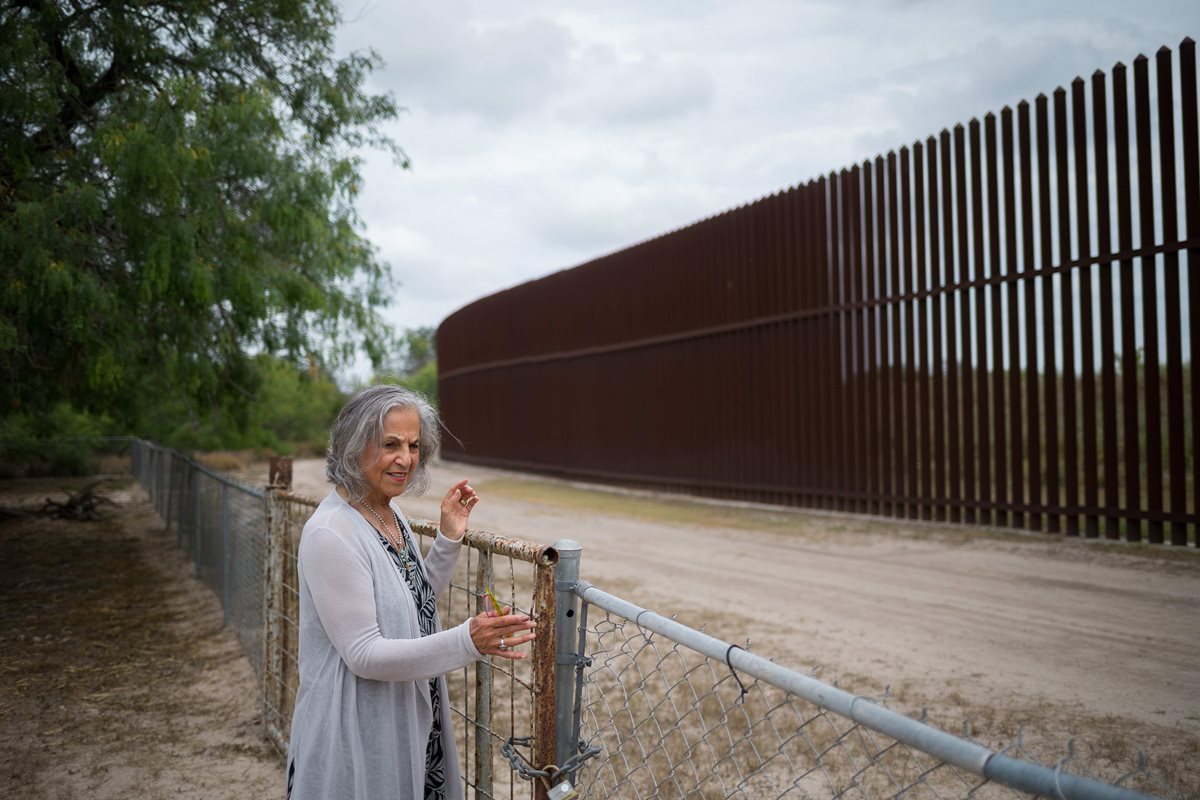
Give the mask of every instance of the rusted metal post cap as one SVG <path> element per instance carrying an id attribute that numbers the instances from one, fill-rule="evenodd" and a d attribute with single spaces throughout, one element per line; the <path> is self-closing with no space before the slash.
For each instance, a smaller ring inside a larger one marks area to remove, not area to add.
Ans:
<path id="1" fill-rule="evenodd" d="M 293 462 L 291 457 L 285 456 L 271 456 L 269 470 L 269 487 L 286 491 L 290 491 L 293 478 Z"/>

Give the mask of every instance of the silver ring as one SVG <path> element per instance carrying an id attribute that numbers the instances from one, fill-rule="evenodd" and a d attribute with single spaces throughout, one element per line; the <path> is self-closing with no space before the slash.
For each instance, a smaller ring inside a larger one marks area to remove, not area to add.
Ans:
<path id="1" fill-rule="evenodd" d="M 501 651 L 504 651 L 508 649 L 507 645 L 506 645 L 503 636 L 500 640 L 498 649 Z"/>

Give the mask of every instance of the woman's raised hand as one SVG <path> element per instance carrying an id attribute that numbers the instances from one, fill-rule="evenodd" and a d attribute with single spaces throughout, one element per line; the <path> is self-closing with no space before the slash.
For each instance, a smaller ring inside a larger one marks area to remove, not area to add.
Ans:
<path id="1" fill-rule="evenodd" d="M 505 607 L 503 615 L 492 610 L 479 614 L 471 619 L 470 628 L 472 640 L 477 650 L 482 654 L 514 659 L 527 659 L 527 654 L 514 649 L 534 640 L 536 623 L 527 615 L 522 613 L 511 613 L 511 607 Z"/>
<path id="2" fill-rule="evenodd" d="M 453 540 L 458 540 L 462 538 L 466 531 L 471 511 L 480 499 L 478 494 L 469 484 L 468 479 L 464 478 L 452 486 L 441 503 L 440 512 L 440 529 L 444 536 Z"/>

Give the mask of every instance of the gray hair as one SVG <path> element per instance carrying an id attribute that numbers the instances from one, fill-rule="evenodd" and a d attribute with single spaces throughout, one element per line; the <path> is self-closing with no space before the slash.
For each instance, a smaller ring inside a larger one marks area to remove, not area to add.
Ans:
<path id="1" fill-rule="evenodd" d="M 438 413 L 421 393 L 396 385 L 382 384 L 365 388 L 355 393 L 344 405 L 331 427 L 326 463 L 326 476 L 329 482 L 346 489 L 353 500 L 362 499 L 369 488 L 361 467 L 362 458 L 371 448 L 380 448 L 385 418 L 392 409 L 412 409 L 418 414 L 420 427 L 420 458 L 402 494 L 421 496 L 429 486 L 429 464 L 440 450 L 440 419 Z"/>

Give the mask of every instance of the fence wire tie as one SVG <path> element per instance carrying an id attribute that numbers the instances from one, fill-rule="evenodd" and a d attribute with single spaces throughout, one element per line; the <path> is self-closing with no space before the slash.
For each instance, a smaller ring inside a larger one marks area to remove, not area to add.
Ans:
<path id="1" fill-rule="evenodd" d="M 742 704 L 747 693 L 747 689 L 732 665 L 731 660 L 731 654 L 734 649 L 744 650 L 745 649 L 735 644 L 731 644 L 727 650 L 725 660 L 730 673 L 734 678 L 740 689 L 739 697 L 736 703 Z"/>
<path id="2" fill-rule="evenodd" d="M 1139 749 L 1138 754 L 1137 764 L 1134 768 L 1113 781 L 1114 785 L 1121 785 L 1134 776 L 1144 772 L 1147 764 L 1147 760 L 1144 752 Z"/>
<path id="3" fill-rule="evenodd" d="M 1011 753 L 1014 758 L 1021 758 L 1024 752 L 1024 724 L 1018 726 L 1017 734 L 1015 739 L 996 751 L 998 755 L 1007 755 Z M 964 721 L 964 726 L 969 725 L 969 720 Z"/>
<path id="4" fill-rule="evenodd" d="M 1067 755 L 1057 761 L 1054 770 L 1055 789 L 1058 797 L 1062 800 L 1067 800 L 1061 784 L 1061 776 L 1064 765 L 1071 761 L 1075 756 L 1075 738 L 1068 739 L 1068 751 Z"/>
<path id="5" fill-rule="evenodd" d="M 643 614 L 650 613 L 654 613 L 644 608 L 643 610 L 639 611 L 633 621 L 639 632 L 647 642 L 652 641 L 652 631 L 648 633 L 644 627 L 640 624 L 640 618 Z M 670 619 L 674 620 L 676 615 L 672 615 Z"/>

